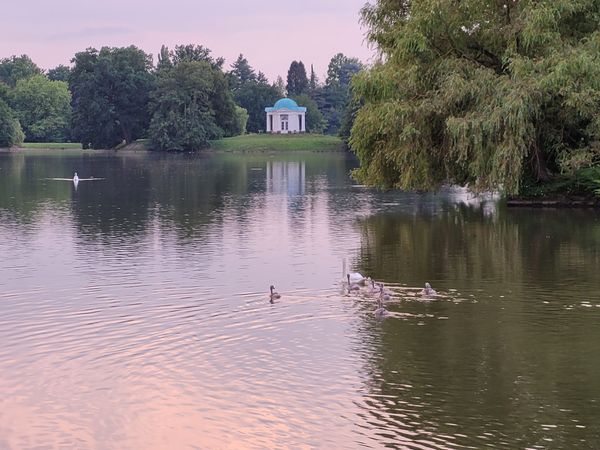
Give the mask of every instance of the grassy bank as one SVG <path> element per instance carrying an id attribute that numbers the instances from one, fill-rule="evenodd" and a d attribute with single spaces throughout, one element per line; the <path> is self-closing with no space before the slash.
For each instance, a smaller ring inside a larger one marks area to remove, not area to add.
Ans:
<path id="1" fill-rule="evenodd" d="M 250 134 L 246 135 L 238 136 L 211 141 L 211 148 L 215 150 L 226 151 L 289 151 L 339 151 L 343 149 L 343 143 L 338 137 L 332 136 L 313 134 L 291 134 L 287 135 L 275 134 Z"/>
<path id="2" fill-rule="evenodd" d="M 19 146 L 20 148 L 41 149 L 82 149 L 82 145 L 79 143 L 24 143 Z"/>

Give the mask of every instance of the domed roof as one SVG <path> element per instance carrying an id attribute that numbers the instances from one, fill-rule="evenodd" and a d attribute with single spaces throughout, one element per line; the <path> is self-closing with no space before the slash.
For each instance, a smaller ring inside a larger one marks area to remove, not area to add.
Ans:
<path id="1" fill-rule="evenodd" d="M 298 107 L 298 105 L 293 99 L 287 98 L 282 98 L 275 103 L 274 108 L 275 109 L 292 109 L 292 110 Z"/>
<path id="2" fill-rule="evenodd" d="M 306 108 L 298 106 L 298 104 L 293 99 L 287 98 L 282 98 L 277 101 L 273 107 L 269 107 L 265 108 L 265 112 L 272 112 L 285 109 L 286 110 L 302 112 L 306 112 Z"/>

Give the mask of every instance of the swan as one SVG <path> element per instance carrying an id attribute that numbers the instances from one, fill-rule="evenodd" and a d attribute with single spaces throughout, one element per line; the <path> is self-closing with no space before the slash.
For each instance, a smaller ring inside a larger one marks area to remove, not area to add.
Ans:
<path id="1" fill-rule="evenodd" d="M 437 294 L 435 290 L 431 287 L 430 283 L 426 282 L 425 284 L 425 288 L 421 291 L 422 295 L 426 295 L 428 296 Z"/>
<path id="2" fill-rule="evenodd" d="M 349 274 L 347 274 L 348 284 L 348 291 L 356 291 L 360 290 L 360 287 L 358 285 L 351 282 L 351 275 Z"/>
<path id="3" fill-rule="evenodd" d="M 379 289 L 380 294 L 380 298 L 382 301 L 386 301 L 390 299 L 390 295 L 389 291 L 385 290 L 384 289 L 384 285 L 383 283 L 379 283 L 379 285 L 380 291 Z"/>
<path id="4" fill-rule="evenodd" d="M 374 312 L 375 315 L 379 317 L 380 317 L 384 316 L 388 314 L 388 312 L 385 308 L 381 296 L 378 300 L 378 307 Z"/>
<path id="5" fill-rule="evenodd" d="M 275 289 L 273 285 L 271 285 L 270 288 L 270 299 L 271 303 L 276 299 L 277 299 L 281 298 L 281 295 L 273 290 Z"/>
<path id="6" fill-rule="evenodd" d="M 367 278 L 363 277 L 362 274 L 358 273 L 350 273 L 349 275 L 348 273 L 349 279 L 349 283 L 350 281 L 355 284 L 363 285 L 363 286 L 367 284 Z"/>
<path id="7" fill-rule="evenodd" d="M 74 173 L 73 182 L 77 183 L 79 180 L 79 178 L 77 172 Z"/>
<path id="8" fill-rule="evenodd" d="M 374 280 L 369 278 L 368 279 L 368 283 L 366 287 L 365 288 L 365 293 L 367 296 L 371 296 L 379 292 L 379 289 L 374 285 L 376 284 Z"/>

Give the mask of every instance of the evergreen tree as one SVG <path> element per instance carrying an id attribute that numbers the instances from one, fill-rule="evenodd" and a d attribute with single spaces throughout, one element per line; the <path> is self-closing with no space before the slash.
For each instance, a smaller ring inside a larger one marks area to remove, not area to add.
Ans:
<path id="1" fill-rule="evenodd" d="M 273 84 L 273 88 L 277 91 L 278 97 L 286 97 L 287 94 L 285 84 L 281 76 L 278 76 L 276 80 Z"/>
<path id="2" fill-rule="evenodd" d="M 256 75 L 254 71 L 248 62 L 249 61 L 240 54 L 237 59 L 232 65 L 232 69 L 229 73 L 230 87 L 234 90 L 238 88 L 242 85 L 248 82 L 256 81 Z"/>
<path id="3" fill-rule="evenodd" d="M 315 98 L 324 117 L 327 124 L 325 130 L 326 134 L 337 134 L 344 116 L 348 107 L 350 99 L 350 84 L 354 75 L 364 68 L 358 59 L 347 57 L 341 53 L 337 53 L 330 61 L 328 66 L 326 82 L 322 90 L 315 93 Z"/>
<path id="4" fill-rule="evenodd" d="M 266 126 L 266 117 L 264 108 L 273 104 L 279 97 L 279 95 L 274 87 L 268 84 L 266 76 L 261 72 L 257 76 L 247 60 L 240 54 L 236 61 L 232 65 L 232 70 L 226 75 L 235 100 L 236 104 L 242 107 L 247 113 L 248 117 L 245 129 L 249 132 L 257 132 L 264 131 Z"/>
<path id="5" fill-rule="evenodd" d="M 314 70 L 314 68 L 312 64 L 311 65 L 311 71 L 309 83 L 309 91 L 311 92 L 315 92 L 318 86 L 318 78 Z"/>
<path id="6" fill-rule="evenodd" d="M 171 60 L 171 55 L 169 50 L 167 46 L 162 45 L 158 56 L 157 67 L 156 66 L 157 71 L 167 70 L 173 67 L 173 64 Z"/>
<path id="7" fill-rule="evenodd" d="M 264 84 L 268 84 L 269 83 L 268 79 L 264 73 L 260 71 L 259 70 L 257 77 L 257 82 Z"/>
<path id="8" fill-rule="evenodd" d="M 304 64 L 300 60 L 300 62 L 293 61 L 290 66 L 287 76 L 287 84 L 286 88 L 289 96 L 298 95 L 307 92 L 308 88 L 308 80 Z"/>

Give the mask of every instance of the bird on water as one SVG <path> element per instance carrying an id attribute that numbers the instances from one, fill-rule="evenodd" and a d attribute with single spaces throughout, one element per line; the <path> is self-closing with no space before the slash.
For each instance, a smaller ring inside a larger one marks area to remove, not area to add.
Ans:
<path id="1" fill-rule="evenodd" d="M 272 284 L 270 287 L 270 300 L 272 304 L 276 298 L 277 299 L 281 298 L 281 295 L 275 291 L 274 290 L 275 288 Z"/>

